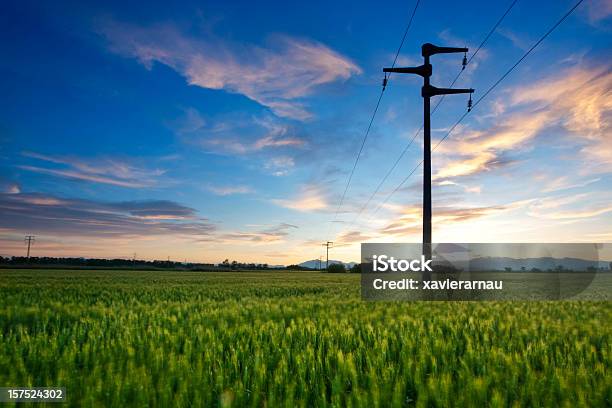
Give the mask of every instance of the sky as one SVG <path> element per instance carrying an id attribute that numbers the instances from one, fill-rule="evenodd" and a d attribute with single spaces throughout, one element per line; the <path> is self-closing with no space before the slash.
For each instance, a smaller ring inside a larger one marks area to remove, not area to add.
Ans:
<path id="1" fill-rule="evenodd" d="M 410 178 L 397 188 L 422 159 L 423 137 L 419 132 L 399 163 L 364 209 L 377 186 L 419 129 L 423 118 L 420 77 L 399 74 L 391 76 L 341 207 L 340 202 L 382 87 L 382 68 L 391 65 L 415 5 L 413 1 L 368 2 L 192 1 L 162 2 L 3 1 L 0 20 L 0 256 L 25 255 L 24 234 L 37 236 L 31 255 L 155 259 L 216 263 L 226 259 L 283 266 L 325 256 L 322 242 L 334 241 L 329 258 L 358 261 L 362 242 L 419 242 L 421 238 L 422 169 L 418 166 Z M 612 0 L 587 0 L 464 119 L 433 153 L 433 242 L 612 242 Z M 474 88 L 476 101 L 576 2 L 563 0 L 534 2 L 519 0 L 464 71 L 455 86 Z M 426 42 L 475 50 L 511 2 L 421 0 L 395 66 L 421 65 L 420 45 Z M 432 137 L 434 146 L 466 110 L 467 95 L 447 96 L 432 116 Z M 446 88 L 461 69 L 462 54 L 433 55 L 432 85 Z"/>

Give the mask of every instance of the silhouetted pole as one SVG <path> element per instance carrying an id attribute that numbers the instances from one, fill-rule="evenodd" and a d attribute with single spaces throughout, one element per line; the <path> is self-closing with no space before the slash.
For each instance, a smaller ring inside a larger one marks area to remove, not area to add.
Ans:
<path id="1" fill-rule="evenodd" d="M 432 211 L 431 188 L 431 143 L 430 96 L 425 94 L 424 90 L 430 86 L 430 77 L 432 73 L 432 67 L 429 60 L 429 55 L 424 52 L 424 46 L 422 46 L 422 54 L 424 58 L 424 64 L 429 66 L 429 75 L 424 76 L 424 85 L 422 90 L 422 94 L 424 105 L 423 130 L 424 128 L 424 159 L 423 192 L 423 253 L 427 259 L 431 259 L 432 227 Z M 425 271 L 425 279 L 429 280 L 429 276 L 428 271 Z"/>
<path id="2" fill-rule="evenodd" d="M 326 271 L 328 271 L 329 261 L 329 247 L 334 243 L 330 241 L 326 241 L 328 242 L 321 244 L 326 247 Z"/>
<path id="3" fill-rule="evenodd" d="M 30 256 L 31 243 L 35 241 L 35 236 L 30 235 L 26 235 L 24 240 L 27 244 L 27 259 L 29 262 Z"/>
<path id="4" fill-rule="evenodd" d="M 416 74 L 423 77 L 423 85 L 421 93 L 424 101 L 424 115 L 423 120 L 424 142 L 424 157 L 423 162 L 424 166 L 423 185 L 423 254 L 427 260 L 432 259 L 431 247 L 432 239 L 432 212 L 431 189 L 431 143 L 430 100 L 432 96 L 440 95 L 453 94 L 473 93 L 474 89 L 462 89 L 438 88 L 430 85 L 430 78 L 432 74 L 432 66 L 430 63 L 430 56 L 441 53 L 467 53 L 468 48 L 444 47 L 438 47 L 430 43 L 422 44 L 422 55 L 424 59 L 424 64 L 417 67 L 384 68 L 382 72 L 389 73 L 403 73 Z M 429 280 L 431 275 L 427 272 L 425 272 L 423 279 Z M 386 76 L 384 83 L 386 86 Z"/>

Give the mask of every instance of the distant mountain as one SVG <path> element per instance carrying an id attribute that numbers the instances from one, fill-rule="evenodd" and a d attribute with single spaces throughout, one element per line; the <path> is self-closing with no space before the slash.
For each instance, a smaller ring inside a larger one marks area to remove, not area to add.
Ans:
<path id="1" fill-rule="evenodd" d="M 549 257 L 527 258 L 491 257 L 480 257 L 475 258 L 470 261 L 464 260 L 456 260 L 450 261 L 454 266 L 466 270 L 478 271 L 495 270 L 505 270 L 507 267 L 514 271 L 519 271 L 523 269 L 529 271 L 533 269 L 538 269 L 543 271 L 554 270 L 561 268 L 566 270 L 583 271 L 589 268 L 598 268 L 609 269 L 611 264 L 607 261 L 597 261 L 574 258 L 555 258 Z"/>
<path id="2" fill-rule="evenodd" d="M 312 269 L 319 269 L 319 261 L 320 260 L 317 259 L 313 260 L 309 260 L 298 264 L 299 266 Z M 347 269 L 349 269 L 353 267 L 356 263 L 357 262 L 348 262 L 348 263 L 336 260 L 331 260 L 330 258 L 329 263 L 330 265 L 335 264 L 344 264 Z M 321 260 L 321 269 L 325 269 L 326 263 L 324 259 L 322 262 Z"/>
<path id="3" fill-rule="evenodd" d="M 520 270 L 523 268 L 530 270 L 534 268 L 542 270 L 555 270 L 561 267 L 567 270 L 584 271 L 591 267 L 598 268 L 602 267 L 608 269 L 610 263 L 606 262 L 587 260 L 575 258 L 554 258 L 550 257 L 530 258 L 519 259 L 503 257 L 488 257 L 484 258 L 477 258 L 471 261 L 471 265 L 472 270 L 487 270 L 485 269 L 503 270 L 510 267 L 513 270 Z"/>

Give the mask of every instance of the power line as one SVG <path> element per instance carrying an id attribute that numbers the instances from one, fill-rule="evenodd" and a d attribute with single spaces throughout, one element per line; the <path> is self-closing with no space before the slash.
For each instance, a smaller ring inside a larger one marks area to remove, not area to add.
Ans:
<path id="1" fill-rule="evenodd" d="M 473 109 L 483 100 L 528 56 L 561 24 L 567 19 L 584 0 L 580 0 L 553 25 L 537 42 L 533 44 L 531 48 L 523 54 L 524 55 L 502 75 L 494 84 L 490 86 L 484 94 L 473 104 L 472 109 Z M 385 199 L 376 209 L 372 215 L 376 214 L 384 204 L 386 204 L 390 198 L 392 196 L 397 192 L 423 163 L 422 159 L 403 180 Z M 445 135 L 433 148 L 432 152 L 436 150 L 442 142 L 450 136 L 454 130 L 468 115 L 471 111 L 466 111 L 453 125 Z"/>
<path id="2" fill-rule="evenodd" d="M 504 13 L 497 21 L 487 34 L 475 51 L 466 62 L 462 69 L 458 73 L 450 85 L 449 88 L 453 87 L 464 71 L 465 66 L 469 65 L 482 48 L 487 42 L 491 36 L 499 26 L 515 5 L 518 0 L 513 0 Z M 432 116 L 446 97 L 447 96 L 443 94 L 434 107 L 432 111 Z"/>
<path id="3" fill-rule="evenodd" d="M 401 42 L 396 53 L 394 60 L 392 64 L 392 67 L 394 67 L 396 63 L 408 33 L 415 15 L 415 14 L 421 0 L 417 0 L 417 1 L 413 10 L 407 26 L 402 38 Z"/>
<path id="4" fill-rule="evenodd" d="M 366 202 L 361 208 L 351 223 L 352 226 L 366 209 L 397 166 L 414 142 L 416 138 L 423 129 L 423 124 L 417 131 L 416 131 L 411 139 L 382 179 Z M 463 73 L 465 66 L 469 65 L 485 44 L 486 44 L 493 33 L 499 26 L 515 5 L 518 0 L 513 0 L 502 15 L 488 32 L 475 51 L 466 62 L 462 69 L 457 74 L 448 88 L 452 88 Z M 431 115 L 435 113 L 445 97 L 443 94 L 432 110 Z"/>
<path id="5" fill-rule="evenodd" d="M 330 224 L 330 228 L 337 219 L 338 215 L 343 204 L 349 187 L 351 182 L 356 168 L 359 161 L 376 115 L 379 109 L 382 98 L 390 75 L 385 78 L 381 91 L 376 104 L 360 146 L 359 150 L 342 195 L 336 210 L 332 223 Z M 417 0 L 397 51 L 393 61 L 392 67 L 394 67 L 396 63 L 412 23 L 421 0 Z"/>

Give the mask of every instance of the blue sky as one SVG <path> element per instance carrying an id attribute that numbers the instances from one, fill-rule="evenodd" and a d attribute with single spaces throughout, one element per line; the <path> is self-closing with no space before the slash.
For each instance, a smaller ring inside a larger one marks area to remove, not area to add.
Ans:
<path id="1" fill-rule="evenodd" d="M 423 121 L 419 78 L 392 76 L 338 218 L 334 215 L 380 90 L 383 66 L 390 66 L 415 3 L 389 2 L 379 6 L 368 2 L 148 2 L 144 5 L 109 2 L 8 2 L 0 15 L 0 99 L 0 189 L 0 255 L 22 254 L 24 233 L 37 235 L 34 255 L 166 258 L 216 262 L 226 258 L 284 265 L 321 256 L 323 240 L 335 241 L 334 259 L 358 260 L 360 242 L 418 242 L 420 238 L 420 170 L 375 213 L 376 208 L 420 160 L 422 153 L 421 133 L 361 217 L 356 215 Z M 612 242 L 612 152 L 611 1 L 586 1 L 541 46 L 483 101 L 433 154 L 434 242 Z M 518 2 L 463 74 L 456 86 L 476 88 L 476 99 L 575 3 L 572 1 Z M 424 42 L 475 49 L 511 2 L 433 2 L 422 0 L 397 62 L 399 66 L 421 64 L 420 45 Z M 465 111 L 466 96 L 447 97 L 432 118 L 434 144 Z M 460 69 L 462 55 L 434 55 L 432 84 L 447 87 Z"/>

